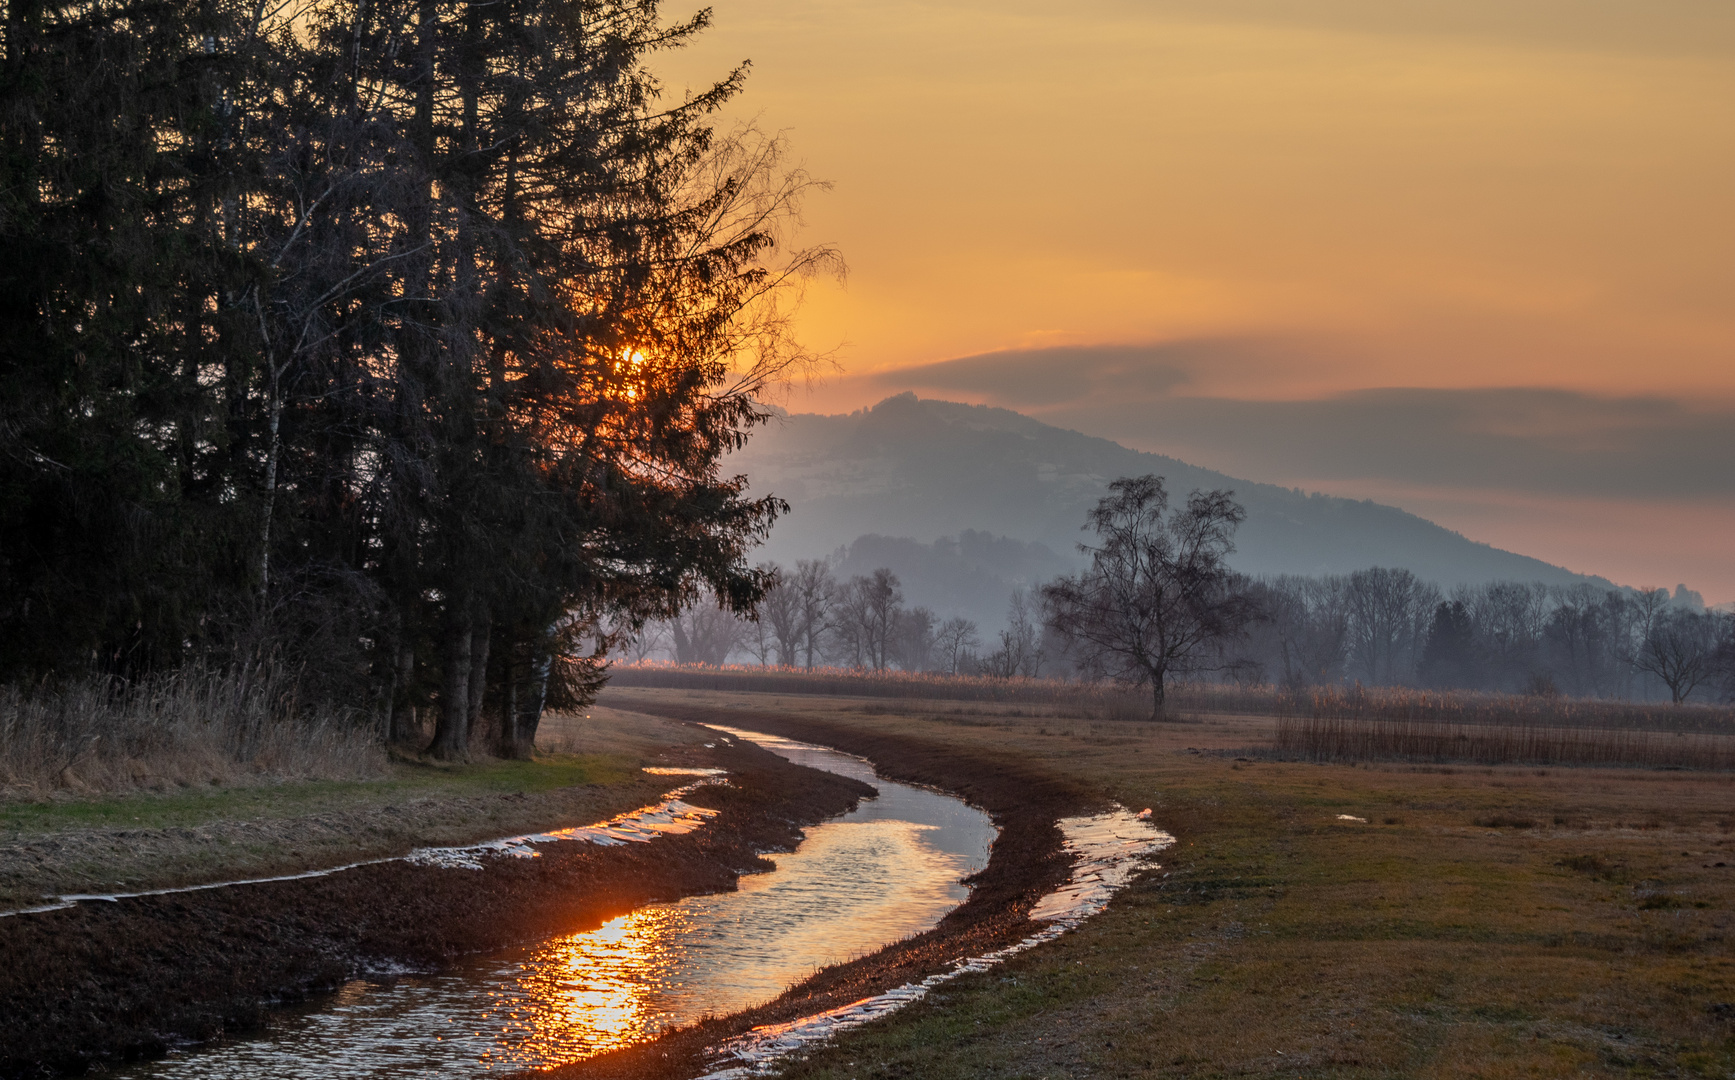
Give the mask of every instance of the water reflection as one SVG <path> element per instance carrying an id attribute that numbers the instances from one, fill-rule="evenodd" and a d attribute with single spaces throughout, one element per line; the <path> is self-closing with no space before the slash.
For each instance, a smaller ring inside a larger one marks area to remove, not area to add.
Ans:
<path id="1" fill-rule="evenodd" d="M 810 829 L 797 852 L 772 856 L 776 872 L 741 878 L 739 891 L 644 907 L 596 928 L 434 975 L 354 982 L 319 1006 L 285 1018 L 264 1038 L 199 1049 L 130 1071 L 126 1075 L 188 1078 L 452 1076 L 553 1066 L 645 1039 L 671 1026 L 761 1003 L 821 967 L 868 952 L 932 925 L 968 895 L 959 880 L 985 866 L 994 831 L 986 816 L 950 796 L 873 778 L 869 763 L 820 748 L 774 740 L 771 749 L 809 765 L 868 779 L 882 792 L 850 814 Z"/>

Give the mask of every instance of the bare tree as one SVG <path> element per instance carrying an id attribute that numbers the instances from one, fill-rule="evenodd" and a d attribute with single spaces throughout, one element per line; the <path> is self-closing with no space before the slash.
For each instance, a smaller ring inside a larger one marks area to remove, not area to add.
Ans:
<path id="1" fill-rule="evenodd" d="M 774 645 L 777 663 L 790 668 L 797 664 L 802 642 L 803 609 L 798 589 L 785 572 L 774 564 L 766 563 L 759 568 L 769 574 L 771 581 L 758 607 L 758 615 L 763 632 Z"/>
<path id="2" fill-rule="evenodd" d="M 1676 608 L 1662 611 L 1655 620 L 1633 660 L 1634 668 L 1658 676 L 1668 689 L 1675 704 L 1684 703 L 1696 688 L 1712 680 L 1717 673 L 1719 627 L 1715 615 Z"/>
<path id="3" fill-rule="evenodd" d="M 870 574 L 856 576 L 841 591 L 832 630 L 846 654 L 857 667 L 884 670 L 889 666 L 892 642 L 903 598 L 898 578 L 888 568 L 880 567 Z"/>
<path id="4" fill-rule="evenodd" d="M 839 587 L 828 563 L 822 560 L 800 560 L 789 583 L 794 595 L 796 627 L 795 638 L 803 664 L 809 670 L 813 669 L 816 658 L 822 654 L 822 646 L 828 632 L 832 610 Z"/>
<path id="5" fill-rule="evenodd" d="M 926 671 L 930 668 L 938 644 L 936 616 L 929 608 L 920 606 L 910 609 L 901 609 L 896 613 L 892 645 L 892 657 L 902 670 L 910 672 Z"/>
<path id="6" fill-rule="evenodd" d="M 981 645 L 978 626 L 971 620 L 960 617 L 953 617 L 944 621 L 935 633 L 935 645 L 937 652 L 946 660 L 949 674 L 957 676 L 962 660 Z"/>
<path id="7" fill-rule="evenodd" d="M 1233 550 L 1233 534 L 1246 515 L 1227 490 L 1193 491 L 1184 507 L 1170 512 L 1163 478 L 1148 475 L 1117 480 L 1089 516 L 1087 527 L 1096 532 L 1100 546 L 1080 545 L 1091 558 L 1091 567 L 1079 575 L 1060 578 L 1041 591 L 1050 621 L 1089 665 L 1120 680 L 1151 686 L 1154 718 L 1163 717 L 1165 685 L 1171 676 L 1223 667 L 1220 645 L 1241 633 L 1257 612 L 1240 579 L 1229 570 L 1225 559 Z"/>
<path id="8" fill-rule="evenodd" d="M 1347 594 L 1353 659 L 1370 683 L 1385 685 L 1402 684 L 1411 678 L 1429 628 L 1433 612 L 1440 599 L 1438 588 L 1417 578 L 1409 570 L 1377 567 L 1351 574 Z"/>
<path id="9" fill-rule="evenodd" d="M 985 673 L 1002 678 L 1021 676 L 1033 678 L 1039 674 L 1046 656 L 1041 623 L 1035 604 L 1024 588 L 1018 588 L 1012 593 L 1009 603 L 1007 627 L 999 633 L 1000 647 L 982 660 Z"/>
<path id="10" fill-rule="evenodd" d="M 722 666 L 741 639 L 742 622 L 736 615 L 707 598 L 682 611 L 668 623 L 677 662 Z"/>
<path id="11" fill-rule="evenodd" d="M 1349 647 L 1349 622 L 1346 579 L 1336 576 L 1321 578 L 1282 577 L 1264 582 L 1260 588 L 1260 601 L 1265 616 L 1264 631 L 1273 639 L 1283 683 L 1293 688 L 1330 683 L 1340 677 Z"/>

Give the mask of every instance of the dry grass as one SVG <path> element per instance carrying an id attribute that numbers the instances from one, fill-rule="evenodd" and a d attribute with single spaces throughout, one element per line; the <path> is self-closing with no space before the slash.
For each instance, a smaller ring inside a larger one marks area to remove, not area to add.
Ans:
<path id="1" fill-rule="evenodd" d="M 1334 762 L 1390 761 L 1444 763 L 1630 766 L 1660 768 L 1735 770 L 1735 736 L 1699 733 L 1555 727 L 1528 723 L 1476 724 L 1397 719 L 1356 719 L 1340 717 L 1279 716 L 1272 748 L 1276 756 Z"/>
<path id="2" fill-rule="evenodd" d="M 269 669 L 229 674 L 185 673 L 128 684 L 93 678 L 56 687 L 0 686 L 0 798 L 38 798 L 55 792 L 110 793 L 214 784 L 237 784 L 316 779 L 363 779 L 383 775 L 388 760 L 379 734 L 336 709 L 303 707 L 296 701 L 293 681 L 276 671 Z"/>
<path id="3" fill-rule="evenodd" d="M 1182 683 L 1168 687 L 1167 708 L 1175 715 L 1234 715 L 1353 720 L 1422 721 L 1447 724 L 1703 733 L 1735 736 L 1735 708 L 1694 704 L 1680 705 L 1461 691 L 1423 691 L 1400 687 L 1331 686 L 1297 690 L 1269 685 Z M 1057 679 L 999 678 L 836 668 L 804 669 L 732 665 L 724 667 L 646 663 L 613 667 L 610 685 L 624 687 L 940 701 L 1037 704 L 1085 719 L 1142 721 L 1150 716 L 1151 700 L 1147 691 L 1106 682 L 1079 682 Z"/>
<path id="4" fill-rule="evenodd" d="M 1732 1077 L 1735 1062 L 1735 775 L 1634 769 L 1322 764 L 1236 759 L 1236 748 L 1272 745 L 1273 717 L 1207 716 L 1190 725 L 1082 721 L 1068 725 L 986 708 L 968 724 L 949 722 L 915 702 L 867 714 L 858 699 L 609 689 L 604 702 L 622 709 L 647 696 L 712 706 L 725 721 L 749 728 L 756 709 L 1028 759 L 1142 809 L 1180 838 L 1161 866 L 1079 931 L 985 975 L 960 980 L 886 1023 L 852 1033 L 780 1075 L 815 1080 L 1113 1077 Z"/>
<path id="5" fill-rule="evenodd" d="M 1695 704 L 1678 705 L 1550 696 L 1503 694 L 1469 691 L 1427 691 L 1398 687 L 1367 689 L 1359 685 L 1323 687 L 1292 693 L 1266 689 L 1273 706 L 1263 709 L 1230 710 L 1275 715 L 1348 720 L 1420 721 L 1441 724 L 1679 732 L 1735 735 L 1735 708 Z"/>

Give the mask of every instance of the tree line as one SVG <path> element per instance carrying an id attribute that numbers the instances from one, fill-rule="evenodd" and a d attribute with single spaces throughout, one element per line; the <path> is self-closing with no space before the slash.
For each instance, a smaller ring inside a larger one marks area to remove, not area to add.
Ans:
<path id="1" fill-rule="evenodd" d="M 307 692 L 356 705 L 401 736 L 433 718 L 432 752 L 456 758 L 487 725 L 505 753 L 527 753 L 541 708 L 593 694 L 616 636 L 706 594 L 736 612 L 752 609 L 771 580 L 747 555 L 785 506 L 748 493 L 721 463 L 765 418 L 764 395 L 808 359 L 792 341 L 779 302 L 810 273 L 841 269 L 830 250 L 790 248 L 786 235 L 812 182 L 783 165 L 779 139 L 715 129 L 716 110 L 741 88 L 745 67 L 678 101 L 665 94 L 647 64 L 704 30 L 709 13 L 668 24 L 652 0 L 317 0 L 278 6 L 226 0 L 8 0 L 0 33 L 0 640 L 0 679 L 94 671 L 128 679 L 192 664 L 222 667 L 273 658 L 301 673 Z"/>
<path id="2" fill-rule="evenodd" d="M 1373 568 L 1344 576 L 1268 579 L 1253 586 L 1266 616 L 1238 647 L 1240 656 L 1271 681 L 1301 685 L 1357 680 L 1371 684 L 1638 699 L 1664 693 L 1673 701 L 1735 696 L 1735 614 L 1714 612 L 1666 590 L 1600 589 L 1586 582 L 1564 587 L 1508 581 L 1458 587 L 1446 593 L 1403 569 Z"/>
<path id="3" fill-rule="evenodd" d="M 1710 612 L 1683 592 L 1496 582 L 1444 592 L 1405 569 L 1376 567 L 1340 576 L 1253 578 L 1233 572 L 1227 562 L 1244 512 L 1227 491 L 1196 492 L 1174 506 L 1160 476 L 1118 479 L 1086 521 L 1097 543 L 1080 545 L 1087 569 L 1011 595 L 1005 627 L 989 642 L 969 619 L 942 619 L 925 606 L 905 607 L 897 577 L 887 568 L 839 582 L 824 561 L 802 561 L 790 572 L 769 563 L 761 566 L 771 583 L 755 616 L 735 614 L 703 604 L 636 640 L 635 656 L 659 650 L 681 662 L 721 664 L 734 654 L 764 664 L 812 668 L 817 662 L 866 669 L 1014 677 L 1109 678 L 1150 688 L 1155 712 L 1163 712 L 1162 686 L 1179 679 L 1230 680 L 1302 687 L 1348 683 L 1637 699 L 1665 695 L 1675 702 L 1735 697 L 1735 613 Z"/>

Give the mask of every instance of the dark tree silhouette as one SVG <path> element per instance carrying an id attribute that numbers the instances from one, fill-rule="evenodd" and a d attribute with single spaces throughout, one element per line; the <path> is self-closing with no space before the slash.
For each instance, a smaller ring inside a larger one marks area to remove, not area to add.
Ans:
<path id="1" fill-rule="evenodd" d="M 1089 517 L 1087 526 L 1097 534 L 1098 546 L 1079 545 L 1091 558 L 1091 566 L 1079 575 L 1062 577 L 1042 589 L 1049 622 L 1066 640 L 1082 666 L 1152 690 L 1154 719 L 1164 716 L 1165 684 L 1173 676 L 1223 668 L 1222 643 L 1241 634 L 1258 612 L 1241 579 L 1228 568 L 1226 558 L 1233 550 L 1233 534 L 1246 515 L 1227 490 L 1194 491 L 1184 507 L 1172 510 L 1161 476 L 1117 479 Z"/>
<path id="2" fill-rule="evenodd" d="M 1636 669 L 1656 675 L 1668 688 L 1674 703 L 1679 704 L 1687 700 L 1694 690 L 1713 679 L 1717 673 L 1718 627 L 1716 615 L 1668 608 L 1657 615 L 1632 661 Z"/>

